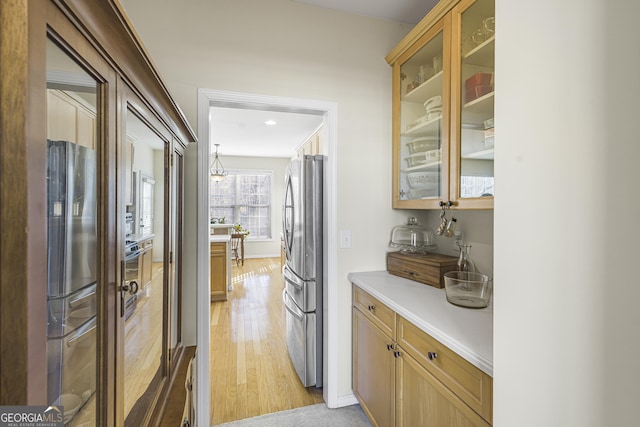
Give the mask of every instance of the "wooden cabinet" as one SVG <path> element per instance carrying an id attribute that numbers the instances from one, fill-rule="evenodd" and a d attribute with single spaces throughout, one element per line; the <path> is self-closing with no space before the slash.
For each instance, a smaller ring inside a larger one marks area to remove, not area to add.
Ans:
<path id="1" fill-rule="evenodd" d="M 184 168 L 182 159 L 187 144 L 197 138 L 158 74 L 118 0 L 73 1 L 69 0 L 46 0 L 35 3 L 18 0 L 3 0 L 0 37 L 3 41 L 0 80 L 3 89 L 0 169 L 10 180 L 10 190 L 0 194 L 3 211 L 0 228 L 15 231 L 2 234 L 1 248 L 3 277 L 0 310 L 3 314 L 0 336 L 0 406 L 65 405 L 65 425 L 134 426 L 158 425 L 182 350 L 181 329 L 196 322 L 193 312 L 182 311 L 183 243 Z M 137 266 L 125 249 L 125 175 L 122 171 L 131 167 L 125 140 L 128 112 L 135 111 L 161 143 L 157 158 L 164 177 L 162 191 L 158 191 L 157 257 L 162 259 L 162 278 L 127 320 L 125 316 L 125 298 L 138 289 L 130 284 Z M 56 152 L 46 139 L 68 141 L 91 149 L 66 150 L 85 153 L 71 158 Z M 59 289 L 54 269 L 74 273 L 74 288 Z M 74 305 L 74 318 L 58 315 Z M 68 218 L 82 218 L 81 225 L 62 229 L 62 224 L 81 223 Z M 86 291 L 94 295 L 90 302 L 77 299 Z M 58 291 L 70 299 L 68 304 L 55 296 Z M 75 248 L 73 252 L 54 250 L 55 246 Z M 57 240 L 47 240 L 53 230 Z M 140 339 L 140 331 L 150 339 Z M 146 330 L 153 323 L 153 334 Z M 63 167 L 73 162 L 74 169 Z M 63 177 L 60 171 L 72 172 Z"/>
<path id="2" fill-rule="evenodd" d="M 140 240 L 139 244 L 141 252 L 140 259 L 140 268 L 141 286 L 146 286 L 151 282 L 153 275 L 153 242 L 152 238 L 144 240 Z"/>
<path id="3" fill-rule="evenodd" d="M 358 309 L 353 309 L 353 390 L 363 409 L 374 425 L 379 426 L 393 426 L 395 415 L 394 389 L 395 385 L 394 355 L 391 347 L 394 343 L 393 338 L 384 333 Z"/>
<path id="4" fill-rule="evenodd" d="M 493 0 L 451 0 L 440 2 L 391 52 L 386 59 L 392 67 L 393 103 L 393 208 L 439 209 L 441 201 L 458 208 L 473 209 L 493 209 L 494 179 L 493 171 L 494 143 L 493 133 L 495 22 Z"/>
<path id="5" fill-rule="evenodd" d="M 487 427 L 491 425 L 471 409 L 456 395 L 433 375 L 421 364 L 403 350 L 401 345 L 398 350 L 396 361 L 396 412 L 395 425 L 411 427 L 417 426 L 440 427 Z"/>
<path id="6" fill-rule="evenodd" d="M 230 263 L 229 250 L 229 242 L 210 242 L 210 295 L 211 301 L 218 301 L 227 300 L 228 277 L 230 272 L 229 261 Z"/>
<path id="7" fill-rule="evenodd" d="M 355 394 L 373 424 L 379 426 L 487 427 L 492 423 L 492 378 L 486 374 L 355 285 L 353 291 L 353 386 Z"/>
<path id="8" fill-rule="evenodd" d="M 389 426 L 393 425 L 395 405 L 394 400 L 395 375 L 394 364 L 395 329 L 395 313 L 390 309 L 369 294 L 354 287 L 353 302 L 353 389 L 364 410 L 374 425 L 381 426 Z"/>
<path id="9" fill-rule="evenodd" d="M 51 140 L 60 140 L 69 141 L 92 149 L 96 149 L 96 128 L 95 124 L 96 116 L 96 107 L 80 97 L 72 96 L 70 92 L 54 89 L 47 89 L 47 138 Z"/>
<path id="10" fill-rule="evenodd" d="M 301 144 L 297 151 L 298 156 L 311 155 L 322 155 L 324 151 L 323 141 L 324 139 L 324 129 L 321 125 L 314 133 Z"/>

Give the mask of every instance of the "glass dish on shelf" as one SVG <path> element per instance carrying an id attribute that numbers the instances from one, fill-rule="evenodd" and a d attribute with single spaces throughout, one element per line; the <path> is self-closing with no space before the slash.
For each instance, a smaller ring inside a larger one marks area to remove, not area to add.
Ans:
<path id="1" fill-rule="evenodd" d="M 423 190 L 430 189 L 430 190 L 438 188 L 440 181 L 440 172 L 435 172 L 424 171 L 420 172 L 413 172 L 407 174 L 407 180 L 409 185 L 412 189 L 416 189 Z"/>
<path id="2" fill-rule="evenodd" d="M 431 150 L 410 155 L 404 159 L 408 162 L 407 163 L 409 168 L 424 165 L 428 163 L 441 160 L 441 152 L 440 148 L 435 150 Z"/>
<path id="3" fill-rule="evenodd" d="M 415 138 L 408 142 L 406 144 L 410 154 L 414 154 L 437 149 L 439 146 L 440 138 L 436 136 L 427 136 Z"/>

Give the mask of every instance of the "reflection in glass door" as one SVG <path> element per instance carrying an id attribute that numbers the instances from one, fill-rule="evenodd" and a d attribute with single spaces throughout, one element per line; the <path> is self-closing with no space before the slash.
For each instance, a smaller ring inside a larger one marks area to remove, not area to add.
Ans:
<path id="1" fill-rule="evenodd" d="M 440 199 L 446 189 L 442 164 L 447 158 L 447 150 L 443 128 L 448 116 L 442 102 L 447 102 L 446 90 L 447 86 L 443 61 L 445 37 L 443 31 L 443 24 L 441 23 L 434 27 L 437 31 L 424 46 L 401 63 L 400 70 L 400 143 L 397 169 L 399 173 L 398 195 L 400 200 Z"/>
<path id="2" fill-rule="evenodd" d="M 495 19 L 494 0 L 477 0 L 459 4 L 458 8 L 464 8 L 460 17 L 460 46 L 458 50 L 460 61 L 460 126 L 457 131 L 460 136 L 459 189 L 457 199 L 488 197 L 494 196 L 494 96 Z"/>
<path id="3" fill-rule="evenodd" d="M 98 115 L 98 83 L 53 41 L 48 40 L 46 53 L 47 75 L 47 173 L 47 401 L 48 405 L 63 405 L 65 425 L 96 425 L 97 338 L 95 329 L 99 323 L 96 294 L 102 286 L 98 272 L 98 250 L 100 246 L 98 228 L 98 166 L 99 162 Z"/>
<path id="4" fill-rule="evenodd" d="M 124 174 L 132 174 L 122 182 L 131 182 L 133 190 L 130 204 L 125 207 L 127 215 L 133 218 L 133 224 L 125 238 L 125 271 L 131 274 L 124 278 L 120 291 L 121 307 L 127 307 L 126 314 L 121 316 L 122 347 L 118 353 L 123 363 L 122 392 L 125 426 L 137 427 L 145 423 L 166 375 L 166 354 L 163 341 L 166 336 L 166 281 L 164 251 L 165 207 L 165 141 L 130 109 L 126 113 L 126 126 L 122 140 L 127 153 L 133 153 L 133 159 L 126 159 Z"/>

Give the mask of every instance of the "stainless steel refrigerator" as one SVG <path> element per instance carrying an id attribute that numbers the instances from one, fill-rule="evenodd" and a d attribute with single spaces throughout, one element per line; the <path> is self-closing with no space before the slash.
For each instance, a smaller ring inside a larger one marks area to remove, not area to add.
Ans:
<path id="1" fill-rule="evenodd" d="M 66 424 L 94 394 L 96 386 L 96 313 L 97 305 L 96 294 L 98 261 L 97 244 L 97 159 L 95 150 L 66 141 L 49 141 L 47 155 L 47 260 L 48 279 L 47 292 L 48 319 L 47 332 L 48 386 L 48 404 L 65 406 L 64 419 Z"/>
<path id="2" fill-rule="evenodd" d="M 283 233 L 286 261 L 283 271 L 285 285 L 283 293 L 283 299 L 286 310 L 286 332 L 288 352 L 297 373 L 305 387 L 313 386 L 320 388 L 323 382 L 323 189 L 324 162 L 322 156 L 311 156 L 307 155 L 293 160 L 287 167 L 285 181 L 285 193 L 283 207 Z"/>

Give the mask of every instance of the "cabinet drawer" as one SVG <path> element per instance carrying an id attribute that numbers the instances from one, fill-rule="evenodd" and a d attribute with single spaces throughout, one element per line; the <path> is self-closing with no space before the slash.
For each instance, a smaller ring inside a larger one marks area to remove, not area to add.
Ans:
<path id="1" fill-rule="evenodd" d="M 358 309 L 391 338 L 395 340 L 395 331 L 396 313 L 388 307 L 372 296 L 365 291 L 356 286 L 353 286 L 353 306 Z"/>
<path id="2" fill-rule="evenodd" d="M 210 243 L 210 253 L 226 253 L 226 243 L 222 242 L 213 242 L 215 243 Z"/>
<path id="3" fill-rule="evenodd" d="M 492 423 L 492 378 L 473 365 L 402 317 L 398 315 L 397 322 L 397 342 L 402 349 L 413 357 L 463 401 L 490 423 Z"/>

